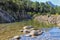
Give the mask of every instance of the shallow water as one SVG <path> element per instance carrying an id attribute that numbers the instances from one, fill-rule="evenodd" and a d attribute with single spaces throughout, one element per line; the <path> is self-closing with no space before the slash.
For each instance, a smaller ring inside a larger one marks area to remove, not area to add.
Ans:
<path id="1" fill-rule="evenodd" d="M 50 29 L 46 29 L 49 31 L 45 32 L 47 30 L 43 29 L 45 30 L 43 34 L 40 35 L 35 38 L 30 37 L 22 36 L 20 40 L 60 40 L 60 29 L 58 28 L 54 28 Z M 54 30 L 54 31 L 53 32 L 53 30 Z M 55 30 L 56 30 L 56 31 L 55 32 Z M 58 30 L 59 30 L 59 31 L 58 32 Z"/>

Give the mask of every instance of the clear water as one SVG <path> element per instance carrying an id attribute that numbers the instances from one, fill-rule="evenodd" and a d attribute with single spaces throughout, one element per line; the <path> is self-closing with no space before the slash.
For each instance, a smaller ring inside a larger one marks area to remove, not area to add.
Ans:
<path id="1" fill-rule="evenodd" d="M 60 40 L 60 29 L 58 28 L 53 28 L 51 29 L 47 32 L 45 32 L 41 35 L 40 35 L 35 38 L 33 38 L 25 36 L 21 36 L 21 39 L 19 40 Z"/>

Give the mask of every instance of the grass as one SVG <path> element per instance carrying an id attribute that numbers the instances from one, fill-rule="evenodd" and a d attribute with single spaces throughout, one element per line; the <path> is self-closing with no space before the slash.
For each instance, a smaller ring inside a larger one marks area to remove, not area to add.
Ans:
<path id="1" fill-rule="evenodd" d="M 51 27 L 56 25 L 42 23 L 37 22 L 37 21 L 30 20 L 28 21 L 18 22 L 12 23 L 0 24 L 0 40 L 7 40 L 13 37 L 13 36 L 23 34 L 18 30 L 20 30 L 24 27 L 22 26 L 30 25 L 34 26 L 36 28 L 46 28 Z"/>

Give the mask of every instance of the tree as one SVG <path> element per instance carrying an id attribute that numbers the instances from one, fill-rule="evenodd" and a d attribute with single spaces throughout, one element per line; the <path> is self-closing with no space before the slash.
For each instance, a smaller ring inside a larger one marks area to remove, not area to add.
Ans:
<path id="1" fill-rule="evenodd" d="M 31 7 L 33 8 L 35 12 L 38 12 L 39 4 L 39 2 L 35 1 L 37 2 L 33 2 Z"/>

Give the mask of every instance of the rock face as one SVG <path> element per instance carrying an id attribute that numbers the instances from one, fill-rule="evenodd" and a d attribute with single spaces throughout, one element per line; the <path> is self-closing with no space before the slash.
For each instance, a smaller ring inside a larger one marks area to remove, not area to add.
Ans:
<path id="1" fill-rule="evenodd" d="M 12 16 L 7 13 L 6 11 L 0 10 L 0 23 L 5 22 L 11 22 L 15 20 Z"/>
<path id="2" fill-rule="evenodd" d="M 56 24 L 59 26 L 60 26 L 60 15 L 56 16 L 57 15 L 50 15 L 52 16 L 44 15 L 45 16 L 40 15 L 40 16 L 35 17 L 34 21 L 35 19 L 36 21 L 45 23 Z"/>
<path id="3" fill-rule="evenodd" d="M 31 19 L 31 16 L 27 14 L 23 14 L 19 15 L 21 14 L 16 15 L 17 13 L 13 15 L 10 15 L 13 13 L 9 14 L 9 13 L 5 11 L 0 9 L 0 23 L 8 23 L 13 22 L 20 21 L 28 19 Z M 15 15 L 15 16 L 14 17 L 14 15 Z"/>

